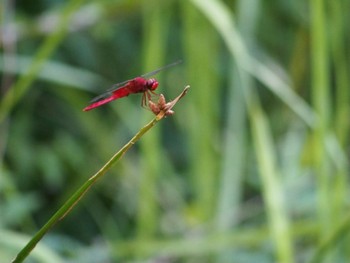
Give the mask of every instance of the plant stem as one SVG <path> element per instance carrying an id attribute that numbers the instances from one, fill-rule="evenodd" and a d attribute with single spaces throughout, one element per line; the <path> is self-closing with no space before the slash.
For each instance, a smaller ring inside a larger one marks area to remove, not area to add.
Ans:
<path id="1" fill-rule="evenodd" d="M 36 245 L 42 238 L 55 224 L 66 216 L 82 198 L 87 192 L 91 187 L 94 184 L 129 150 L 140 138 L 162 119 L 166 116 L 168 110 L 170 110 L 186 93 L 189 87 L 188 85 L 177 98 L 170 102 L 170 107 L 160 111 L 153 120 L 146 125 L 123 147 L 95 174 L 86 181 L 66 202 L 48 221 L 33 237 L 22 250 L 18 253 L 16 257 L 12 262 L 15 263 L 23 262 L 23 261 L 29 254 L 33 250 Z"/>

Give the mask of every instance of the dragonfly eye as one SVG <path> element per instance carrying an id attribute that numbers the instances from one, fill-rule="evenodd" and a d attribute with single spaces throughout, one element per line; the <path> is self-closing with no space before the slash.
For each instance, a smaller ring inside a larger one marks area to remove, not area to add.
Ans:
<path id="1" fill-rule="evenodd" d="M 153 91 L 154 90 L 158 87 L 158 83 L 159 84 L 157 80 L 153 79 L 149 79 L 147 85 L 148 83 L 147 87 L 148 85 L 149 89 Z"/>

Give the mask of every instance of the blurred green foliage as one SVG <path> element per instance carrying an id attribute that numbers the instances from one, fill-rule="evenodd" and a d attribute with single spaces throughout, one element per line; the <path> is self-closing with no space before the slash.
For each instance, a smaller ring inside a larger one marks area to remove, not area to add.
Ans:
<path id="1" fill-rule="evenodd" d="M 344 262 L 350 261 L 349 217 L 349 105 L 349 27 L 346 16 L 350 6 L 349 1 L 286 1 L 231 0 L 147 1 L 38 1 L 34 2 L 3 0 L 1 7 L 0 159 L 0 262 L 9 262 L 62 204 L 152 117 L 151 112 L 140 108 L 140 96 L 133 95 L 89 112 L 81 112 L 90 99 L 111 85 L 153 70 L 181 58 L 185 63 L 155 75 L 160 83 L 157 91 L 170 100 L 178 95 L 185 85 L 192 85 L 189 93 L 174 109 L 176 114 L 162 121 L 134 146 L 65 219 L 52 229 L 32 253 L 27 262 Z"/>

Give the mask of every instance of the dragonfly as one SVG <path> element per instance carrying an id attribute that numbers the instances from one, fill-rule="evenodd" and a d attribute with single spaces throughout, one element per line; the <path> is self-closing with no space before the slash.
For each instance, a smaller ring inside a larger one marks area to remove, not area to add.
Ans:
<path id="1" fill-rule="evenodd" d="M 82 110 L 84 111 L 88 111 L 108 103 L 114 100 L 125 97 L 131 95 L 129 94 L 143 93 L 141 104 L 143 106 L 147 106 L 147 100 L 151 100 L 152 95 L 159 95 L 154 92 L 157 88 L 159 84 L 155 78 L 148 78 L 163 70 L 167 69 L 176 65 L 182 62 L 182 59 L 162 67 L 153 71 L 140 76 L 114 85 L 109 89 L 105 92 L 91 100 L 89 105 Z"/>

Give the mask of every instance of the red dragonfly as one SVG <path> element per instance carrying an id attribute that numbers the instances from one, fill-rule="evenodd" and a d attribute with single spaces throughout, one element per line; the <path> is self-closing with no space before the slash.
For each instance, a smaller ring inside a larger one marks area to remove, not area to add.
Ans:
<path id="1" fill-rule="evenodd" d="M 156 74 L 161 71 L 168 68 L 172 67 L 182 62 L 181 60 L 175 62 L 153 71 L 135 78 L 113 85 L 111 88 L 104 93 L 96 97 L 91 100 L 89 105 L 82 110 L 84 111 L 88 111 L 105 104 L 117 99 L 122 98 L 134 93 L 143 93 L 142 100 L 142 106 L 147 105 L 147 99 L 150 101 L 152 94 L 158 95 L 154 91 L 158 86 L 158 82 L 155 78 L 146 79 L 149 77 Z"/>

